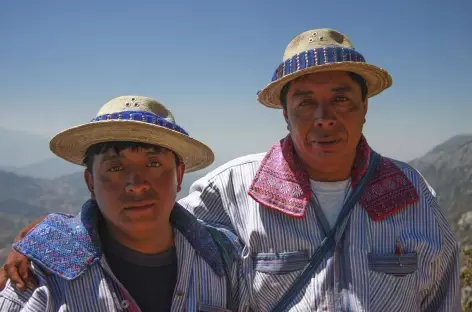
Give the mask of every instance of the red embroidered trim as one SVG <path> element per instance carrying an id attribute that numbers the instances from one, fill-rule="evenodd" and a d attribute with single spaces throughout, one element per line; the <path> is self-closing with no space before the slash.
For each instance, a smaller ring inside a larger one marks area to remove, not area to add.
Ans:
<path id="1" fill-rule="evenodd" d="M 389 159 L 382 157 L 378 166 L 370 182 L 366 185 L 364 193 L 359 202 L 367 212 L 370 218 L 376 221 L 383 219 L 391 215 L 413 203 L 417 202 L 419 197 L 416 190 L 413 186 L 410 181 L 400 169 Z"/>
<path id="2" fill-rule="evenodd" d="M 272 147 L 263 160 L 250 187 L 248 194 L 260 204 L 266 207 L 277 210 L 293 217 L 303 217 L 311 196 L 311 188 L 308 174 L 302 168 L 295 152 L 291 138 L 287 136 Z M 364 193 L 359 202 L 366 210 L 371 219 L 378 221 L 418 201 L 417 191 L 405 175 L 391 160 L 382 157 L 380 162 L 370 182 L 366 185 Z M 356 159 L 351 174 L 351 181 L 353 188 L 367 171 L 370 155 L 372 151 L 363 136 L 358 145 Z"/>
<path id="3" fill-rule="evenodd" d="M 293 144 L 291 140 L 282 139 L 279 143 L 274 145 L 262 161 L 250 188 L 248 193 L 251 197 L 262 205 L 282 212 L 295 217 L 303 217 L 305 213 L 305 208 L 311 197 L 311 188 L 308 175 L 301 167 L 297 157 L 293 150 Z"/>

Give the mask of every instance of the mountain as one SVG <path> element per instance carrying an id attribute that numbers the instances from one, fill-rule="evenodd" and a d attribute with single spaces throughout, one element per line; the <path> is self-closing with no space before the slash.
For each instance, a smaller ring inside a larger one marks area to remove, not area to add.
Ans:
<path id="1" fill-rule="evenodd" d="M 38 178 L 55 178 L 82 170 L 80 167 L 67 162 L 55 156 L 49 149 L 49 139 L 43 136 L 22 131 L 6 129 L 0 127 L 0 147 L 2 151 L 0 154 L 0 170 L 12 172 L 24 176 L 28 176 Z"/>
<path id="2" fill-rule="evenodd" d="M 435 190 L 440 205 L 446 217 L 450 223 L 459 240 L 464 247 L 472 246 L 472 139 L 472 135 L 460 135 L 454 137 L 435 147 L 423 156 L 410 162 L 410 164 L 418 170 Z"/>
<path id="3" fill-rule="evenodd" d="M 57 178 L 66 175 L 79 172 L 83 172 L 83 167 L 70 163 L 58 157 L 54 157 L 21 167 L 17 168 L 9 168 L 4 170 L 13 172 L 19 175 L 32 177 L 37 178 Z"/>

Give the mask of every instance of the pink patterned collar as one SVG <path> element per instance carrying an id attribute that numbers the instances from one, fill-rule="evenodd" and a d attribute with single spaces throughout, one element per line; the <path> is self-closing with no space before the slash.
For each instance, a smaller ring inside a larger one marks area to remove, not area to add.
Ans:
<path id="1" fill-rule="evenodd" d="M 287 136 L 272 147 L 263 160 L 250 187 L 248 194 L 256 201 L 263 206 L 274 209 L 291 216 L 300 218 L 304 216 L 311 197 L 311 188 L 308 174 L 303 168 L 295 152 L 291 138 Z M 367 212 L 370 218 L 375 221 L 379 221 L 411 204 L 417 202 L 419 197 L 413 185 L 398 167 L 389 159 L 382 157 L 372 179 L 366 185 L 364 193 L 359 202 Z M 363 136 L 358 144 L 356 158 L 351 174 L 351 180 L 353 188 L 358 183 L 367 170 L 370 155 L 372 151 Z"/>

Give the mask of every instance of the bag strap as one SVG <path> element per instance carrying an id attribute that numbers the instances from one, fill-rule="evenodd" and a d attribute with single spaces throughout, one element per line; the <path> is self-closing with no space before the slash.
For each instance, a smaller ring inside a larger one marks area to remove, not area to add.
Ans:
<path id="1" fill-rule="evenodd" d="M 339 216 L 335 225 L 327 234 L 313 255 L 309 262 L 295 281 L 277 303 L 271 312 L 281 312 L 285 310 L 311 278 L 314 273 L 326 255 L 337 243 L 340 239 L 355 205 L 360 199 L 363 193 L 365 186 L 372 176 L 380 160 L 380 155 L 373 151 L 370 158 L 370 163 L 367 172 L 359 182 L 347 200 Z"/>

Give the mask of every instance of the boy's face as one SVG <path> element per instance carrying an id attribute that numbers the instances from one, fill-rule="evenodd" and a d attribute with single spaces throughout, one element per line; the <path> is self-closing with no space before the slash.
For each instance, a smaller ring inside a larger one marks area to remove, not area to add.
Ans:
<path id="1" fill-rule="evenodd" d="M 170 214 L 175 202 L 176 195 L 180 188 L 185 168 L 183 164 L 177 164 L 175 154 L 166 148 L 126 148 L 117 153 L 114 149 L 109 149 L 93 157 L 92 172 L 86 171 L 85 176 L 86 182 L 108 225 L 127 236 L 134 239 L 148 237 L 150 233 L 155 233 L 155 229 L 169 223 Z"/>

